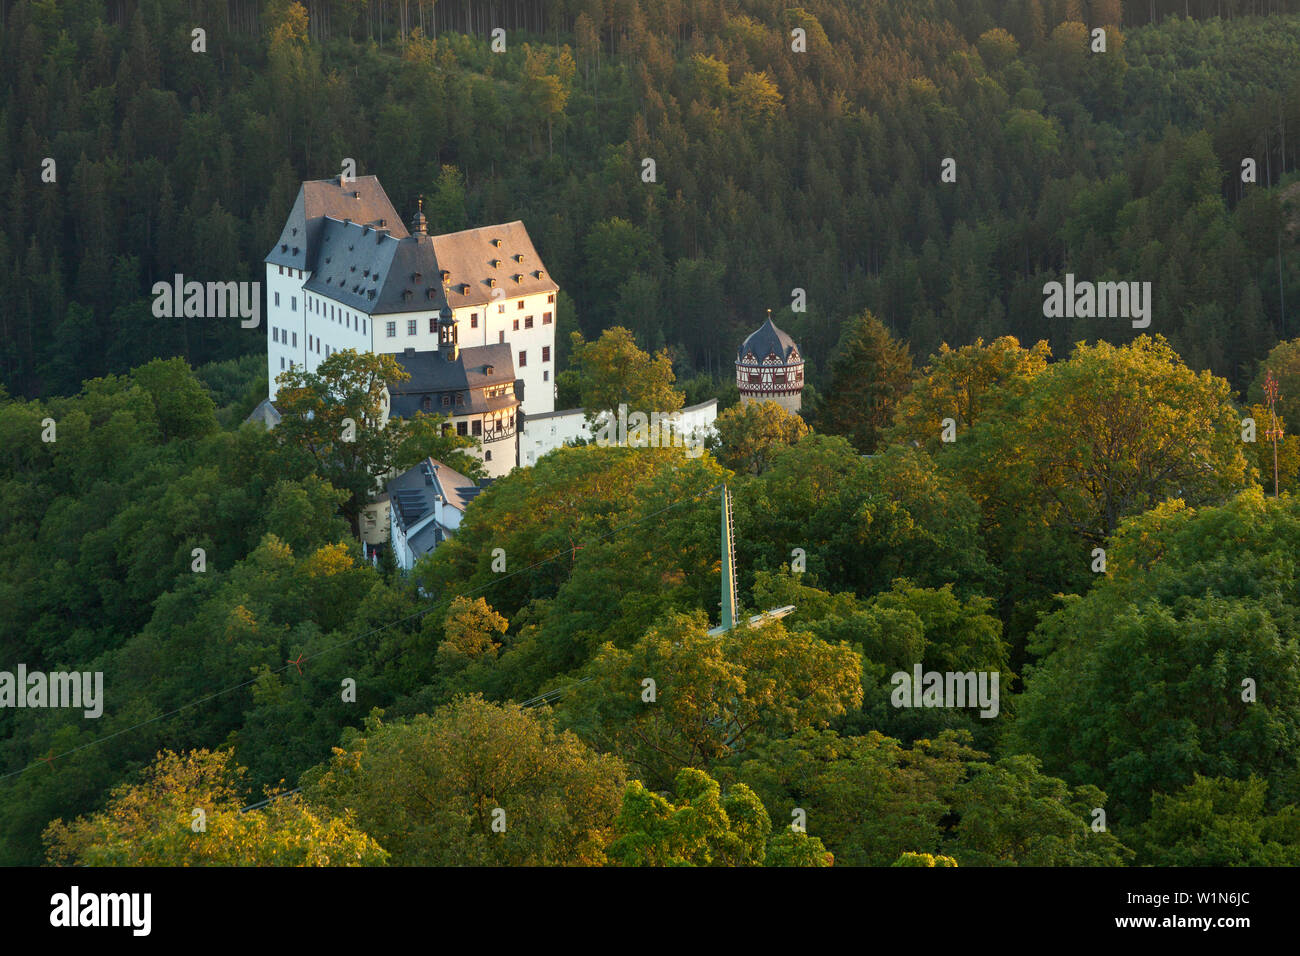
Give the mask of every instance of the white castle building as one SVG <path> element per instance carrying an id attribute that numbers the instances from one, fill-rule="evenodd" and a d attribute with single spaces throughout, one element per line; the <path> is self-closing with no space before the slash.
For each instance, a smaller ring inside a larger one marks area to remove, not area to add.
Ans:
<path id="1" fill-rule="evenodd" d="M 276 246 L 266 258 L 269 401 L 277 396 L 276 376 L 296 365 L 312 371 L 333 352 L 346 349 L 393 354 L 411 372 L 413 364 L 425 372 L 421 397 L 422 409 L 447 415 L 460 433 L 491 439 L 498 446 L 484 463 L 490 476 L 502 475 L 518 463 L 516 407 L 528 415 L 555 411 L 554 358 L 557 284 L 550 278 L 521 221 L 430 237 L 424 212 L 416 212 L 409 233 L 375 176 L 303 182 Z M 433 369 L 428 358 L 435 352 L 451 367 Z"/>
<path id="2" fill-rule="evenodd" d="M 409 232 L 375 176 L 303 182 L 277 243 L 265 259 L 269 395 L 250 417 L 272 429 L 279 421 L 276 377 L 296 366 L 314 372 L 333 352 L 347 350 L 393 355 L 411 377 L 404 383 L 389 383 L 386 416 L 406 417 L 422 411 L 446 416 L 448 428 L 479 441 L 478 453 L 488 479 L 495 479 L 573 440 L 594 440 L 583 409 L 555 410 L 555 343 L 557 284 L 551 279 L 520 220 L 431 237 L 421 204 Z M 401 475 L 391 476 L 386 488 L 363 513 L 362 538 L 368 549 L 390 543 L 404 568 L 451 533 L 478 485 L 432 458 Z M 681 411 L 683 432 L 696 437 L 710 434 L 717 411 L 716 399 Z"/>

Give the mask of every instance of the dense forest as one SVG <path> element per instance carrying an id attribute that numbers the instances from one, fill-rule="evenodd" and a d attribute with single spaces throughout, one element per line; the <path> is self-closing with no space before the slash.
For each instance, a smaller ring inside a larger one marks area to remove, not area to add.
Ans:
<path id="1" fill-rule="evenodd" d="M 919 355 L 1008 332 L 1062 352 L 1082 338 L 1131 336 L 1112 320 L 1043 318 L 1042 284 L 1064 273 L 1152 281 L 1157 295 L 1151 330 L 1168 336 L 1188 362 L 1243 385 L 1272 343 L 1297 331 L 1287 309 L 1300 301 L 1300 273 L 1283 207 L 1300 148 L 1300 90 L 1294 62 L 1300 27 L 1284 0 L 1201 0 L 1122 4 L 1117 0 L 998 0 L 780 4 L 766 0 L 380 3 L 99 3 L 5 2 L 0 28 L 5 80 L 0 108 L 0 263 L 0 379 L 12 395 L 73 394 L 88 375 L 119 374 L 152 358 L 180 355 L 195 366 L 263 349 L 262 332 L 227 323 L 153 318 L 148 291 L 159 278 L 257 279 L 301 180 L 336 175 L 345 157 L 379 178 L 405 217 L 422 194 L 437 232 L 520 217 L 565 293 L 559 321 L 588 335 L 619 323 L 647 348 L 670 347 L 680 377 L 706 392 L 729 376 L 731 351 L 770 307 L 803 347 L 817 388 L 847 318 L 869 307 Z M 1093 53 L 1092 27 L 1107 29 L 1106 53 Z M 1256 183 L 1241 183 L 1242 159 L 1256 161 Z M 955 159 L 956 182 L 940 181 L 943 159 Z M 194 27 L 206 30 L 205 53 L 192 52 Z M 491 30 L 506 30 L 504 52 L 493 52 Z M 804 30 L 805 51 L 793 51 L 792 30 Z"/>
<path id="2" fill-rule="evenodd" d="M 0 708 L 0 864 L 1035 866 L 1300 865 L 1300 438 L 1286 433 L 1300 421 L 1300 252 L 1292 207 L 1300 123 L 1300 2 L 1096 0 L 801 0 L 577 0 L 573 2 L 4 3 L 0 262 L 0 667 L 103 672 L 105 711 Z M 329 423 L 375 420 L 392 359 L 341 351 L 293 382 L 277 429 L 243 421 L 265 390 L 264 331 L 153 316 L 147 291 L 157 278 L 256 279 L 301 180 L 334 174 L 344 156 L 378 177 L 405 216 L 420 196 L 437 232 L 519 217 L 562 288 L 560 393 L 594 409 L 614 393 L 655 409 L 718 394 L 723 408 L 709 450 L 565 446 L 475 496 L 457 533 L 407 572 L 363 560 L 354 519 L 378 478 L 430 454 L 456 461 L 466 445 L 420 415 L 339 449 Z M 735 400 L 732 351 L 770 307 L 810 360 L 803 416 Z M 1152 323 L 1044 317 L 1042 285 L 1065 274 L 1154 284 Z M 898 706 L 892 679 L 913 669 L 1001 675 L 996 717 L 973 708 Z M 718 635 L 722 486 L 733 496 L 740 626 Z M 790 616 L 748 627 L 749 614 L 791 605 Z"/>

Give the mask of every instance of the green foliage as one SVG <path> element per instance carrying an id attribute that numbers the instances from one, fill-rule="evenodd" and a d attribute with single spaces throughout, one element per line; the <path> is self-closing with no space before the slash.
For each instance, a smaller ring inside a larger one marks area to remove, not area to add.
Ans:
<path id="1" fill-rule="evenodd" d="M 298 797 L 267 794 L 270 802 L 260 811 L 241 812 L 245 792 L 240 780 L 245 769 L 234 765 L 228 752 L 196 751 L 182 756 L 166 750 L 145 770 L 141 782 L 115 787 L 104 810 L 68 823 L 58 820 L 49 825 L 44 836 L 51 865 L 112 866 L 375 866 L 387 864 L 389 856 L 376 842 L 353 826 L 349 812 L 330 818 Z"/>
<path id="2" fill-rule="evenodd" d="M 571 367 L 560 375 L 573 377 L 577 394 L 590 420 L 602 412 L 618 413 L 619 405 L 626 405 L 629 411 L 639 411 L 647 415 L 654 410 L 665 414 L 682 408 L 683 396 L 673 388 L 674 377 L 671 361 L 665 351 L 652 356 L 639 349 L 628 329 L 617 327 L 605 331 L 595 342 L 585 342 L 580 332 L 571 335 Z"/>
<path id="3" fill-rule="evenodd" d="M 834 860 L 817 839 L 788 830 L 771 838 L 772 823 L 765 808 L 750 788 L 738 783 L 723 796 L 719 784 L 703 771 L 687 768 L 678 771 L 674 782 L 675 800 L 647 790 L 638 780 L 629 783 L 616 824 L 614 841 L 609 846 L 610 861 L 623 866 L 830 866 Z"/>
<path id="4" fill-rule="evenodd" d="M 1151 793 L 1171 794 L 1192 782 L 1195 774 L 1240 779 L 1253 774 L 1268 780 L 1278 799 L 1294 801 L 1299 781 L 1294 746 L 1300 731 L 1300 701 L 1295 692 L 1300 673 L 1298 582 L 1291 559 L 1300 525 L 1294 498 L 1266 499 L 1256 490 L 1244 492 L 1224 506 L 1192 510 L 1175 501 L 1124 523 L 1108 555 L 1108 574 L 1084 598 L 1072 598 L 1038 627 L 1030 647 L 1042 661 L 1030 668 L 1009 746 L 1039 756 L 1047 771 L 1093 782 L 1111 794 L 1122 820 L 1139 822 L 1151 812 Z M 1244 699 L 1248 678 L 1257 688 L 1253 703 Z"/>
<path id="5" fill-rule="evenodd" d="M 627 650 L 605 644 L 587 670 L 592 680 L 571 692 L 561 707 L 568 724 L 599 748 L 617 753 L 648 783 L 663 787 L 683 768 L 707 768 L 740 751 L 749 735 L 784 736 L 808 727 L 825 727 L 862 703 L 861 660 L 846 644 L 830 644 L 803 633 L 787 632 L 778 622 L 753 629 L 738 627 L 717 636 L 707 635 L 703 616 L 671 615 Z"/>
<path id="6" fill-rule="evenodd" d="M 832 362 L 828 396 L 819 417 L 819 425 L 826 432 L 843 435 L 863 454 L 874 454 L 897 403 L 911 383 L 912 361 L 907 345 L 895 339 L 873 314 L 865 312 L 849 324 L 836 348 Z"/>
<path id="7" fill-rule="evenodd" d="M 399 865 L 595 865 L 603 862 L 606 835 L 612 828 L 626 781 L 618 759 L 591 751 L 570 733 L 553 731 L 545 716 L 510 705 L 499 705 L 468 696 L 412 721 L 384 723 L 376 715 L 367 719 L 363 732 L 349 731 L 333 758 L 303 776 L 304 794 L 324 807 L 352 809 L 358 824 L 373 835 Z"/>
<path id="8" fill-rule="evenodd" d="M 751 402 L 734 406 L 722 412 L 715 421 L 716 439 L 710 438 L 710 446 L 721 464 L 736 471 L 759 475 L 769 466 L 776 449 L 796 444 L 810 430 L 799 416 L 790 413 L 774 402 Z"/>
<path id="9" fill-rule="evenodd" d="M 1163 866 L 1295 866 L 1300 857 L 1300 812 L 1291 804 L 1271 814 L 1267 809 L 1267 783 L 1254 776 L 1241 780 L 1197 776 L 1185 788 L 1174 794 L 1156 794 L 1150 819 L 1142 827 L 1137 841 L 1145 864 Z"/>

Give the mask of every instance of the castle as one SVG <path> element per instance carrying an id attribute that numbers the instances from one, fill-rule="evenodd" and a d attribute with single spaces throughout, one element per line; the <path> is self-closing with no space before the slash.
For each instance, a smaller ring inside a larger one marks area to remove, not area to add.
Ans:
<path id="1" fill-rule="evenodd" d="M 486 477 L 499 478 L 519 465 L 529 465 L 566 441 L 594 439 L 584 408 L 556 411 L 554 366 L 557 284 L 549 276 L 521 221 L 431 236 L 421 203 L 408 231 L 375 176 L 303 182 L 278 240 L 266 259 L 268 399 L 249 417 L 273 428 L 278 422 L 276 376 L 296 366 L 312 371 L 337 350 L 392 354 L 410 378 L 387 386 L 387 416 L 407 417 L 419 412 L 443 415 L 458 433 L 475 439 Z M 360 530 L 369 553 L 391 542 L 400 565 L 406 568 L 454 530 L 477 485 L 431 458 L 402 475 L 390 477 L 384 492 L 364 509 Z M 772 400 L 793 413 L 800 411 L 804 361 L 792 340 L 772 323 L 768 321 L 746 339 L 737 354 L 737 380 L 742 402 Z M 714 399 L 680 411 L 681 432 L 699 439 L 712 431 L 718 402 Z"/>
<path id="2" fill-rule="evenodd" d="M 417 410 L 445 415 L 458 433 L 480 439 L 484 471 L 491 477 L 502 476 L 518 464 L 518 414 L 539 415 L 554 412 L 555 387 L 553 369 L 557 284 L 550 278 L 521 221 L 431 236 L 421 205 L 409 233 L 375 176 L 303 182 L 276 246 L 266 258 L 269 403 L 277 396 L 276 376 L 295 365 L 313 371 L 333 352 L 347 349 L 393 355 L 412 378 L 391 388 L 391 415 L 408 415 Z"/>

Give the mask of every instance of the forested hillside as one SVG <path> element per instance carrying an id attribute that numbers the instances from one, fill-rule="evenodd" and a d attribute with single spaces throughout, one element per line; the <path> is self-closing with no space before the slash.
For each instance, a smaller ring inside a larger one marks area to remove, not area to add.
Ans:
<path id="1" fill-rule="evenodd" d="M 1294 171 L 1300 142 L 1299 18 L 1272 15 L 1296 8 L 1292 0 L 1185 0 L 1122 4 L 1117 0 L 807 1 L 797 6 L 758 0 L 357 3 L 75 3 L 5 2 L 0 27 L 5 76 L 1 105 L 0 378 L 12 394 L 72 394 L 87 375 L 123 372 L 153 357 L 179 355 L 196 365 L 262 349 L 262 333 L 226 323 L 152 317 L 148 289 L 178 272 L 200 280 L 256 279 L 301 180 L 336 175 L 345 157 L 379 178 L 405 217 L 423 193 L 435 232 L 520 217 L 569 300 L 561 300 L 562 331 L 629 327 L 645 348 L 671 347 L 680 377 L 728 377 L 731 351 L 769 308 L 804 347 L 815 387 L 847 317 L 869 307 L 919 355 L 1008 332 L 1062 351 L 1081 338 L 1130 336 L 1112 320 L 1045 320 L 1041 285 L 1064 272 L 1150 280 L 1158 291 L 1152 330 L 1167 335 L 1189 362 L 1243 385 L 1255 363 L 1288 329 L 1287 303 L 1300 303 L 1300 274 L 1276 187 Z M 1238 171 L 1246 156 L 1258 163 L 1258 184 L 1243 187 Z M 1106 53 L 1091 53 L 1090 27 L 1108 28 Z M 940 183 L 940 162 L 956 159 L 957 182 Z M 493 27 L 508 30 L 505 53 L 490 50 Z M 191 52 L 193 27 L 207 30 L 206 53 Z M 806 30 L 807 52 L 792 51 L 792 29 Z M 44 158 L 55 160 L 56 183 L 41 180 Z M 806 311 L 790 312 L 796 288 L 806 292 Z M 643 160 L 655 160 L 654 182 L 643 182 Z"/>
<path id="2" fill-rule="evenodd" d="M 0 667 L 103 673 L 103 715 L 62 708 L 0 706 L 0 864 L 1159 866 L 1300 864 L 1300 437 L 1300 328 L 1295 169 L 1300 125 L 1300 0 L 1096 0 L 573 0 L 569 2 L 5 2 L 0 127 Z M 345 156 L 379 179 L 405 216 L 421 194 L 434 232 L 521 218 L 560 288 L 560 402 L 624 393 L 650 409 L 721 395 L 716 435 L 700 456 L 675 448 L 565 446 L 483 488 L 452 535 L 407 571 L 362 557 L 356 518 L 379 480 L 428 456 L 453 461 L 473 439 L 441 434 L 439 416 L 394 420 L 341 452 L 330 423 L 377 421 L 393 357 L 337 351 L 295 384 L 276 429 L 243 420 L 265 393 L 265 329 L 151 315 L 155 279 L 257 280 L 301 179 L 336 175 Z M 804 415 L 735 400 L 733 351 L 769 307 L 809 359 Z M 1045 318 L 1043 284 L 1066 274 L 1153 283 L 1153 321 Z M 988 708 L 900 704 L 894 679 L 914 671 L 998 675 L 1000 694 Z M 718 633 L 722 487 L 733 496 L 739 626 Z M 790 606 L 789 616 L 749 627 L 749 615 Z M 207 29 L 206 53 L 191 52 L 193 27 Z"/>

